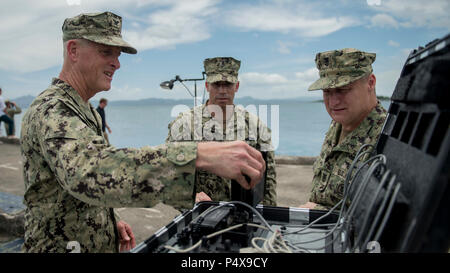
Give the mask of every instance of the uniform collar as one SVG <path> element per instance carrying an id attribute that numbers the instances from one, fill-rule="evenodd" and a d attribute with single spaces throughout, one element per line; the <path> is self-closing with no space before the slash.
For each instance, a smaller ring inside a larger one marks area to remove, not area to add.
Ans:
<path id="1" fill-rule="evenodd" d="M 205 104 L 202 105 L 202 116 L 205 118 L 211 118 L 215 120 L 217 120 L 212 117 L 207 106 L 209 105 L 207 105 L 209 101 L 208 99 Z M 232 118 L 234 118 L 235 114 L 233 114 L 237 111 L 237 107 L 233 104 L 233 112 L 231 116 L 227 119 L 227 121 Z M 223 113 L 224 115 L 227 113 Z"/>
<path id="2" fill-rule="evenodd" d="M 90 103 L 91 102 L 85 102 L 76 90 L 70 85 L 64 81 L 58 78 L 53 78 L 52 81 L 52 85 L 57 86 L 57 87 L 65 92 L 71 100 L 70 101 L 76 105 L 78 109 L 80 109 L 81 114 L 83 115 L 92 122 L 98 126 L 101 122 L 98 118 L 94 113 L 94 109 Z"/>
<path id="3" fill-rule="evenodd" d="M 355 148 L 355 143 L 360 143 L 360 138 L 364 138 L 369 135 L 369 131 L 371 130 L 373 126 L 379 123 L 382 118 L 381 113 L 385 112 L 381 105 L 381 104 L 378 100 L 375 107 L 369 114 L 361 123 L 358 127 L 348 134 L 340 144 L 337 144 L 338 138 L 340 134 L 342 129 L 342 125 L 334 121 L 333 122 L 335 126 L 334 127 L 332 142 L 333 151 L 338 151 L 347 152 L 351 153 Z"/>
<path id="4" fill-rule="evenodd" d="M 53 78 L 52 83 L 52 85 L 54 85 L 58 87 L 64 91 L 81 109 L 85 110 L 90 109 L 90 103 L 83 100 L 79 94 L 74 88 L 64 81 L 58 78 Z"/>

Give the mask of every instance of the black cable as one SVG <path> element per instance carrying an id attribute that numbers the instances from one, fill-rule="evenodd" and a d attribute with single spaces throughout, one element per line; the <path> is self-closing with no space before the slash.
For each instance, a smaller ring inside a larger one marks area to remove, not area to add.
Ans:
<path id="1" fill-rule="evenodd" d="M 370 167 L 356 191 L 355 197 L 348 209 L 347 211 L 343 212 L 343 218 L 345 219 L 343 224 L 343 228 L 346 232 L 350 230 L 351 221 L 353 220 L 353 215 L 357 206 L 359 205 L 361 198 L 363 190 L 365 189 L 368 184 L 373 173 L 381 163 L 379 161 L 375 161 Z M 344 244 L 344 249 L 346 249 L 349 238 L 350 237 L 346 236 L 346 241 Z M 354 180 L 352 184 L 355 184 Z"/>
<path id="2" fill-rule="evenodd" d="M 206 91 L 205 93 L 206 89 L 205 85 L 203 85 L 203 91 L 202 100 L 202 104 L 206 103 L 205 102 L 205 95 Z"/>
<path id="3" fill-rule="evenodd" d="M 334 226 L 335 224 L 336 223 L 328 224 L 316 224 L 313 226 L 312 226 L 313 228 L 324 227 Z M 290 228 L 297 227 L 302 227 L 302 228 L 306 226 L 307 225 L 309 224 L 294 224 L 292 225 L 284 225 L 281 227 L 292 227 Z"/>
<path id="4" fill-rule="evenodd" d="M 362 224 L 363 230 L 365 229 L 369 220 L 371 212 L 381 191 L 388 180 L 391 171 L 386 169 L 386 157 L 382 154 L 373 156 L 364 162 L 356 171 L 353 177 L 351 178 L 353 170 L 361 157 L 369 153 L 368 151 L 362 152 L 363 149 L 370 145 L 363 145 L 358 151 L 357 155 L 353 161 L 350 167 L 344 182 L 344 194 L 343 199 L 339 202 L 328 212 L 300 230 L 295 232 L 286 233 L 286 234 L 299 233 L 307 228 L 311 227 L 318 221 L 329 215 L 335 209 L 340 206 L 343 208 L 340 211 L 338 219 L 331 230 L 325 236 L 312 240 L 295 243 L 298 244 L 303 244 L 325 239 L 330 235 L 338 228 L 341 228 L 337 233 L 341 236 L 336 236 L 329 242 L 322 247 L 318 248 L 304 247 L 308 250 L 320 250 L 333 243 L 340 237 L 345 236 L 343 240 L 344 245 L 342 249 L 346 251 L 349 238 L 350 224 L 356 209 L 361 202 L 362 194 L 366 189 L 372 175 L 381 168 L 382 178 L 373 198 L 369 206 Z M 395 189 L 394 194 L 390 195 L 395 178 L 394 174 L 389 181 L 389 185 L 382 203 L 375 218 L 375 222 L 371 225 L 368 236 L 364 239 L 365 244 L 372 234 L 378 220 L 382 213 L 387 201 L 391 196 L 391 200 L 384 216 L 382 223 L 379 227 L 376 238 L 379 237 L 391 213 L 393 205 L 399 189 L 399 184 Z M 352 188 L 356 181 L 349 182 L 356 178 L 363 167 L 372 162 L 373 162 L 356 190 L 354 197 L 348 208 L 346 203 Z M 362 232 L 357 238 L 355 246 L 351 251 L 354 252 L 356 247 L 363 238 Z"/>
<path id="5" fill-rule="evenodd" d="M 396 183 L 398 184 L 396 185 L 389 204 L 387 210 L 380 226 L 378 229 L 376 234 L 374 238 L 374 241 L 378 241 L 384 228 L 391 213 L 397 196 L 401 187 L 401 185 L 400 183 Z"/>
<path id="6" fill-rule="evenodd" d="M 259 218 L 260 218 L 263 224 L 266 225 L 271 232 L 275 232 L 273 229 L 267 222 L 263 217 L 256 209 L 245 203 L 240 201 L 227 201 L 229 202 L 225 202 L 216 207 L 212 208 L 211 210 L 207 212 L 205 210 L 205 215 L 202 216 L 205 217 L 207 215 L 218 209 L 222 207 L 227 206 L 234 204 L 236 204 L 244 206 L 251 209 L 255 214 Z"/>
<path id="7" fill-rule="evenodd" d="M 392 188 L 396 179 L 396 175 L 394 174 L 389 181 L 389 183 L 387 187 L 385 197 L 380 205 L 380 206 L 375 217 L 367 235 L 365 240 L 364 241 L 363 246 L 367 245 L 368 242 L 372 235 L 385 207 L 390 195 L 389 194 L 392 190 Z"/>
<path id="8" fill-rule="evenodd" d="M 355 158 L 350 166 L 349 170 L 347 173 L 345 181 L 350 181 L 350 177 L 352 172 L 355 165 L 363 155 L 367 153 L 369 154 L 373 152 L 367 151 L 363 152 L 361 151 L 367 147 L 374 148 L 374 145 L 370 144 L 363 144 L 358 150 L 356 154 Z M 346 189 L 345 184 L 345 182 L 344 185 L 344 193 Z"/>
<path id="9" fill-rule="evenodd" d="M 390 173 L 390 170 L 387 170 L 383 175 L 383 176 L 378 186 L 370 203 L 366 211 L 366 214 L 364 218 L 360 229 L 360 233 L 359 233 L 356 241 L 355 242 L 354 247 L 352 251 L 353 252 L 359 244 L 363 236 L 363 231 L 364 231 L 366 227 L 372 210 L 381 191 L 385 184 Z"/>
<path id="10" fill-rule="evenodd" d="M 306 229 L 311 227 L 317 222 L 329 215 L 331 214 L 331 212 L 335 210 L 339 205 L 343 205 L 347 198 L 349 193 L 349 190 L 344 190 L 344 196 L 342 200 L 340 201 L 325 214 L 296 232 L 286 233 L 289 234 L 298 233 Z M 357 155 L 351 165 L 348 172 L 349 174 L 354 167 L 354 166 L 361 156 L 369 152 L 365 152 L 361 154 L 359 154 L 362 150 L 364 148 L 373 145 L 368 144 L 364 144 L 358 151 Z M 361 170 L 364 165 L 377 158 L 379 158 L 376 156 L 369 159 L 365 162 L 364 162 L 362 166 L 358 167 L 357 172 L 357 173 Z M 341 219 L 342 210 L 341 208 L 338 218 L 338 220 Z M 344 189 L 345 189 L 347 181 L 344 181 Z M 348 173 L 346 179 L 346 180 L 349 178 Z M 338 221 L 337 221 L 335 225 L 337 225 Z"/>
<path id="11" fill-rule="evenodd" d="M 350 206 L 349 206 L 347 211 L 343 212 L 344 218 L 348 221 L 345 221 L 344 226 L 348 231 L 349 226 L 351 223 L 352 217 L 354 213 L 356 208 L 359 204 L 361 199 L 362 193 L 368 184 L 369 180 L 369 179 L 380 163 L 377 161 L 372 164 L 367 172 L 364 177 L 362 182 L 359 184 L 357 189 L 353 200 L 352 201 Z M 352 184 L 355 184 L 354 180 Z"/>
<path id="12" fill-rule="evenodd" d="M 361 184 L 357 190 L 355 197 L 350 206 L 349 209 L 348 217 L 351 218 L 355 212 L 357 207 L 361 201 L 362 196 L 364 191 L 369 183 L 370 179 L 372 175 L 376 170 L 378 166 L 384 166 L 379 162 L 377 161 L 372 164 L 369 169 L 365 175 Z"/>
<path id="13" fill-rule="evenodd" d="M 346 181 L 349 181 L 350 179 L 352 169 L 353 171 L 354 166 L 361 156 L 366 153 L 372 153 L 368 151 L 366 151 L 363 153 L 362 154 L 362 150 L 366 148 L 367 147 L 371 147 L 373 150 L 374 146 L 370 144 L 364 144 L 359 148 L 357 152 L 354 160 L 353 160 L 348 172 L 347 173 L 346 177 Z"/>
<path id="14" fill-rule="evenodd" d="M 295 231 L 287 233 L 285 234 L 293 234 L 298 233 L 311 227 L 316 223 L 329 215 L 340 205 L 341 205 L 342 201 L 343 200 L 341 200 L 326 213 L 315 220 L 304 227 L 297 231 Z"/>
<path id="15" fill-rule="evenodd" d="M 191 96 L 192 98 L 193 96 L 195 100 L 195 98 L 193 94 L 192 94 L 185 84 L 181 81 L 179 82 L 184 86 Z"/>
<path id="16" fill-rule="evenodd" d="M 354 183 L 348 183 L 350 182 L 350 178 L 349 173 L 351 173 L 355 165 L 358 161 L 361 156 L 368 152 L 364 152 L 356 157 L 354 161 L 352 163 L 347 174 L 346 180 L 344 182 L 344 195 L 343 200 L 345 205 L 347 200 L 351 188 L 352 188 Z M 384 155 L 376 155 L 363 162 L 358 168 L 355 173 L 355 174 L 352 179 L 353 180 L 355 179 L 364 166 L 368 164 L 378 158 L 383 159 L 383 162 L 387 161 Z M 339 217 L 341 217 L 344 213 L 345 215 L 345 206 L 344 206 L 340 213 Z"/>
<path id="17" fill-rule="evenodd" d="M 344 190 L 343 207 L 339 215 L 339 220 L 342 221 L 343 229 L 342 227 L 341 232 L 345 237 L 343 244 L 343 249 L 347 249 L 348 240 L 351 238 L 345 233 L 349 231 L 349 227 L 352 219 L 353 211 L 351 211 L 351 214 L 349 213 L 352 208 L 356 208 L 359 203 L 359 197 L 358 200 L 353 200 L 350 206 L 346 209 L 346 202 L 352 187 L 355 183 L 354 181 L 348 185 L 350 181 L 351 174 L 355 166 L 363 155 L 370 152 L 366 151 L 361 153 L 364 148 L 369 146 L 373 147 L 372 145 L 366 144 L 361 147 L 358 151 L 357 155 L 353 161 L 350 167 L 344 182 Z M 356 178 L 363 167 L 373 161 L 378 160 L 382 161 L 383 165 L 386 163 L 386 158 L 383 154 L 373 156 L 361 164 L 356 171 L 352 179 L 353 180 Z M 365 178 L 360 185 L 355 196 L 358 197 L 361 189 L 362 189 L 369 180 L 368 179 L 376 169 L 375 163 L 373 163 L 371 167 L 366 174 Z M 367 178 L 367 182 L 363 182 L 366 180 Z"/>
<path id="18" fill-rule="evenodd" d="M 340 237 L 343 241 L 343 252 L 347 249 L 350 232 L 350 224 L 356 209 L 359 205 L 364 192 L 372 176 L 379 168 L 383 168 L 383 176 L 372 200 L 369 206 L 362 225 L 363 229 L 365 229 L 376 201 L 390 174 L 390 170 L 386 170 L 386 158 L 383 154 L 372 156 L 361 164 L 357 169 L 352 178 L 352 173 L 360 158 L 367 154 L 371 154 L 371 152 L 362 150 L 368 147 L 373 147 L 373 145 L 366 144 L 361 147 L 351 165 L 344 181 L 344 190 L 343 199 L 336 204 L 326 213 L 312 222 L 306 225 L 302 225 L 301 229 L 291 232 L 283 232 L 282 230 L 283 235 L 296 234 L 300 234 L 307 229 L 313 227 L 320 227 L 324 226 L 333 228 L 319 232 L 321 233 L 325 232 L 325 236 L 316 239 L 300 242 L 293 244 L 285 240 L 284 241 L 297 251 L 318 250 L 322 249 L 332 244 Z M 391 197 L 389 204 L 381 224 L 378 229 L 375 237 L 378 238 L 383 230 L 391 211 L 399 189 L 399 185 L 397 185 L 392 196 L 390 194 L 395 178 L 395 174 L 389 182 L 386 196 L 381 204 L 374 221 L 370 228 L 369 233 L 363 242 L 369 239 L 373 232 L 386 204 L 387 200 Z M 244 203 L 237 201 L 232 201 L 221 204 L 202 215 L 205 216 L 213 211 L 222 207 L 237 204 L 245 206 L 251 209 L 271 231 L 275 233 L 273 229 L 265 220 L 256 209 Z M 346 203 L 352 188 L 356 184 L 354 180 L 365 166 L 372 162 L 361 183 L 359 183 L 358 188 L 351 203 L 348 207 Z M 333 234 L 337 234 L 332 240 L 320 248 L 300 247 L 295 245 L 308 243 L 326 239 Z M 328 216 L 339 207 L 341 208 L 339 213 L 338 220 L 333 224 L 318 224 L 314 226 L 318 222 Z M 359 234 L 355 246 L 351 251 L 354 251 L 356 247 L 362 239 L 363 234 Z M 302 234 L 313 233 L 313 231 L 307 231 Z"/>
<path id="19" fill-rule="evenodd" d="M 295 245 L 300 244 L 304 244 L 318 241 L 323 240 L 327 238 L 329 236 L 336 230 L 339 225 L 337 225 L 331 229 L 325 236 L 310 240 L 306 241 L 304 241 L 296 242 Z M 308 248 L 306 249 L 310 249 L 312 248 Z M 308 231 L 307 233 L 309 233 Z"/>
<path id="20" fill-rule="evenodd" d="M 351 188 L 354 183 L 351 183 L 350 187 L 345 188 L 351 173 L 355 165 L 359 160 L 359 158 L 368 152 L 361 153 L 362 149 L 366 147 L 373 146 L 369 144 L 365 144 L 358 150 L 357 155 L 353 161 L 351 165 L 347 174 L 346 181 L 344 181 L 344 198 L 340 201 L 331 209 L 328 212 L 300 230 L 294 232 L 286 233 L 287 234 L 300 233 L 304 230 L 313 226 L 317 222 L 329 215 L 340 205 L 344 208 L 345 206 L 345 202 L 348 197 Z M 316 241 L 325 239 L 334 232 L 341 223 L 345 225 L 345 220 L 349 217 L 345 217 L 343 222 L 342 212 L 343 214 L 343 209 L 341 209 L 339 215 L 338 219 L 333 227 L 330 232 L 329 232 L 324 236 L 320 238 L 312 240 L 296 243 L 297 244 L 308 243 Z M 384 155 L 377 155 L 372 157 L 366 161 L 360 166 L 358 168 L 356 172 L 354 177 L 356 177 L 360 170 L 367 164 L 376 159 L 381 158 L 385 163 L 385 159 Z"/>

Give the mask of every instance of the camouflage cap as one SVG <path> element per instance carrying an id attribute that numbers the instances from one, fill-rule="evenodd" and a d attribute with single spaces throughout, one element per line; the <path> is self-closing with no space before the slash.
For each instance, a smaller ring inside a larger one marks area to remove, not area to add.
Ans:
<path id="1" fill-rule="evenodd" d="M 316 65 L 319 71 L 320 78 L 308 87 L 309 91 L 341 87 L 349 84 L 370 74 L 373 70 L 371 64 L 375 61 L 376 55 L 375 53 L 369 53 L 351 48 L 344 48 L 346 49 L 328 51 L 317 54 L 315 59 Z"/>
<path id="2" fill-rule="evenodd" d="M 123 52 L 131 54 L 136 54 L 137 50 L 123 40 L 121 34 L 122 22 L 122 18 L 119 16 L 110 12 L 105 12 L 101 13 L 88 13 L 65 19 L 62 27 L 63 35 L 63 41 L 65 42 L 72 39 L 79 39 L 81 38 L 102 44 L 121 47 Z"/>
<path id="3" fill-rule="evenodd" d="M 225 81 L 234 83 L 238 83 L 238 71 L 240 67 L 240 61 L 235 59 L 231 57 L 217 57 L 213 58 L 208 58 L 204 60 L 204 65 L 206 76 L 206 82 L 211 83 L 221 81 Z"/>

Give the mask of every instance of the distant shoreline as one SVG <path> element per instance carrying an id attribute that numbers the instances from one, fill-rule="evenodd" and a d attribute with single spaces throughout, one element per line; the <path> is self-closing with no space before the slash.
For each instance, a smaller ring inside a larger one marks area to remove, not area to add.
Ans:
<path id="1" fill-rule="evenodd" d="M 129 106 L 152 105 L 178 105 L 176 104 L 193 105 L 193 99 L 172 99 L 150 98 L 147 99 L 135 100 L 113 100 L 109 102 L 109 105 L 114 106 Z M 261 105 L 290 103 L 301 102 L 308 103 L 312 102 L 315 103 L 319 102 L 323 103 L 323 99 L 319 99 L 318 97 L 300 97 L 284 99 L 280 99 L 276 98 L 272 99 L 260 99 L 246 96 L 239 98 L 240 97 L 235 98 L 235 104 L 248 105 L 253 104 L 253 105 L 257 104 Z M 11 100 L 15 102 L 22 108 L 28 108 L 29 106 L 35 98 L 35 97 L 29 95 L 27 96 L 19 97 L 15 99 Z M 378 100 L 383 101 L 390 101 L 390 97 L 384 96 L 377 96 Z M 92 100 L 89 102 L 93 105 L 98 105 L 98 100 Z"/>
<path id="2" fill-rule="evenodd" d="M 377 99 L 380 101 L 390 101 L 391 99 L 390 97 L 384 96 L 377 96 Z M 322 102 L 323 104 L 324 100 L 322 99 L 318 100 L 313 101 L 315 102 Z"/>

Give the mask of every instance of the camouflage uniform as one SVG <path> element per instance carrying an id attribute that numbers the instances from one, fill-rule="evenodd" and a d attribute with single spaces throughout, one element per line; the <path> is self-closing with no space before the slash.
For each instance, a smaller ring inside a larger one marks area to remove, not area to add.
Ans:
<path id="1" fill-rule="evenodd" d="M 23 171 L 25 186 L 24 203 L 27 207 L 25 215 L 25 241 L 22 249 L 27 252 L 68 252 L 66 248 L 69 241 L 77 241 L 80 245 L 80 252 L 117 252 L 119 243 L 115 216 L 112 207 L 145 207 L 152 206 L 161 201 L 174 205 L 191 198 L 194 184 L 195 160 L 198 146 L 194 143 L 174 143 L 152 147 L 144 147 L 140 149 L 126 148 L 120 149 L 107 145 L 102 134 L 101 118 L 91 104 L 84 101 L 75 89 L 60 79 L 54 79 L 51 85 L 35 99 L 23 117 L 21 133 L 21 150 L 24 162 Z"/>
<path id="2" fill-rule="evenodd" d="M 316 209 L 324 208 L 329 209 L 342 199 L 344 183 L 348 170 L 360 147 L 365 144 L 370 144 L 375 145 L 380 134 L 386 117 L 387 112 L 378 101 L 378 104 L 360 125 L 354 130 L 346 136 L 342 142 L 338 144 L 340 134 L 341 134 L 342 125 L 332 120 L 331 125 L 326 135 L 319 157 L 315 162 L 313 168 L 314 175 L 313 180 L 313 186 L 310 198 L 310 201 L 322 205 Z M 367 158 L 363 156 L 361 162 Z"/>
<path id="3" fill-rule="evenodd" d="M 350 166 L 360 147 L 365 144 L 370 144 L 375 145 L 382 129 L 387 113 L 380 103 L 378 102 L 376 106 L 362 122 L 358 127 L 351 132 L 339 143 L 342 127 L 339 123 L 332 121 L 322 146 L 320 154 L 313 166 L 313 170 L 314 174 L 312 183 L 313 185 L 310 198 L 310 202 L 317 203 L 316 209 L 330 209 L 343 198 L 344 181 Z M 320 79 L 315 82 L 310 86 L 309 90 L 325 89 L 342 87 L 372 73 L 372 69 L 371 65 L 375 59 L 375 54 L 363 52 L 355 49 L 341 49 L 316 54 L 316 63 L 320 73 Z M 360 160 L 361 162 L 368 158 L 364 155 Z"/>
<path id="4" fill-rule="evenodd" d="M 262 122 L 258 117 L 245 110 L 242 106 L 233 106 L 233 113 L 227 121 L 224 128 L 223 122 L 216 119 L 212 116 L 207 106 L 208 102 L 204 105 L 198 106 L 180 115 L 168 125 L 169 132 L 165 142 L 170 143 L 176 141 L 227 141 L 242 140 L 254 148 L 260 151 L 267 151 L 267 174 L 264 192 L 263 204 L 268 205 L 276 206 L 276 175 L 274 153 L 271 141 L 271 131 Z M 186 204 L 181 208 L 191 208 L 195 199 L 195 193 L 204 192 L 214 201 L 229 201 L 231 197 L 231 180 L 220 177 L 202 170 L 197 170 L 195 182 L 194 194 L 191 202 Z M 225 81 L 235 83 L 237 82 L 237 72 L 240 66 L 240 62 L 232 58 L 219 58 L 205 59 L 205 70 L 207 77 L 207 82 Z"/>

